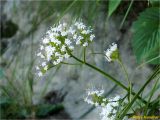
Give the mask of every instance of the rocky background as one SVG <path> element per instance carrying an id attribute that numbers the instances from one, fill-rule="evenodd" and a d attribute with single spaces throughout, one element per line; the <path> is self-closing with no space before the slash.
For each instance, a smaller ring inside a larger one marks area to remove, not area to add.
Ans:
<path id="1" fill-rule="evenodd" d="M 138 64 L 132 50 L 131 43 L 132 34 L 130 28 L 133 20 L 135 20 L 139 12 L 145 8 L 146 3 L 137 2 L 136 5 L 141 6 L 139 11 L 135 8 L 132 10 L 137 13 L 134 17 L 131 12 L 128 16 L 123 28 L 119 31 L 119 26 L 124 14 L 125 9 L 129 2 L 127 2 L 120 6 L 118 11 L 109 19 L 107 17 L 107 1 L 102 1 L 94 7 L 92 1 L 77 3 L 68 2 L 60 1 L 62 2 L 48 1 L 23 1 L 19 0 L 9 1 L 1 1 L 1 15 L 0 19 L 1 23 L 1 65 L 0 69 L 1 75 L 0 83 L 5 84 L 3 74 L 14 80 L 19 81 L 16 85 L 17 87 L 21 86 L 26 87 L 24 85 L 28 77 L 32 77 L 34 81 L 33 91 L 34 91 L 32 100 L 35 105 L 45 100 L 52 104 L 62 102 L 64 105 L 65 110 L 49 117 L 53 118 L 74 119 L 98 119 L 97 110 L 83 101 L 86 89 L 91 86 L 101 87 L 105 88 L 106 96 L 113 96 L 117 94 L 124 95 L 125 91 L 100 74 L 84 65 L 63 65 L 59 68 L 52 68 L 42 79 L 36 78 L 34 67 L 38 61 L 35 55 L 42 37 L 47 29 L 58 21 L 69 21 L 77 19 L 81 19 L 88 24 L 94 27 L 94 32 L 96 37 L 94 42 L 87 51 L 87 61 L 92 64 L 94 64 L 103 70 L 109 73 L 127 85 L 123 72 L 117 63 L 108 63 L 102 55 L 94 54 L 90 54 L 93 52 L 103 52 L 112 42 L 116 42 L 118 44 L 121 56 L 124 63 L 127 68 L 130 77 L 133 83 L 135 91 L 138 91 L 152 71 L 152 66 L 144 66 L 141 68 L 137 69 Z M 74 54 L 79 57 L 81 57 L 80 48 L 77 49 Z M 144 96 L 150 91 L 150 86 L 148 86 L 145 91 Z M 70 62 L 77 62 L 71 59 Z M 14 78 L 11 77 L 14 73 Z M 77 13 L 78 10 L 82 12 Z M 117 14 L 119 12 L 122 14 Z"/>

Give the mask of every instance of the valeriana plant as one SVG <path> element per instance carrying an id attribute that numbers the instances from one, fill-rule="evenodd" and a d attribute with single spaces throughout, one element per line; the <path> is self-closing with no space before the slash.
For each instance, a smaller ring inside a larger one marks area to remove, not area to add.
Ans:
<path id="1" fill-rule="evenodd" d="M 89 92 L 88 93 L 88 97 L 84 100 L 89 103 L 96 106 L 100 106 L 101 110 L 100 115 L 102 119 L 102 120 L 113 119 L 120 119 L 122 120 L 124 118 L 131 107 L 136 100 L 137 99 L 139 99 L 142 103 L 147 104 L 147 103 L 140 95 L 144 89 L 159 73 L 159 68 L 156 69 L 156 70 L 146 82 L 139 91 L 140 92 L 136 93 L 132 90 L 132 88 L 126 68 L 125 68 L 121 59 L 117 44 L 114 43 L 106 50 L 104 55 L 109 62 L 111 62 L 118 61 L 122 68 L 125 74 L 126 78 L 128 82 L 128 86 L 126 86 L 120 81 L 110 75 L 106 72 L 91 64 L 86 61 L 86 55 L 84 51 L 84 59 L 82 60 L 74 55 L 74 50 L 79 48 L 80 47 L 84 48 L 85 51 L 87 49 L 86 48 L 93 40 L 95 36 L 91 27 L 87 27 L 84 23 L 80 22 L 75 22 L 70 25 L 66 23 L 60 23 L 57 25 L 50 28 L 46 33 L 40 45 L 39 51 L 36 55 L 41 59 L 39 65 L 36 67 L 38 76 L 40 77 L 47 72 L 47 70 L 54 66 L 59 65 L 57 64 L 65 63 L 64 61 L 72 57 L 74 59 L 80 63 L 89 67 L 93 69 L 104 76 L 109 80 L 110 80 L 115 83 L 122 88 L 127 91 L 128 101 L 127 105 L 122 109 L 121 108 L 122 112 L 119 112 L 117 117 L 117 106 L 120 106 L 118 101 L 120 100 L 120 97 L 116 97 L 112 99 L 107 99 L 101 95 L 105 92 L 102 90 L 93 90 Z M 133 97 L 130 96 L 133 95 Z"/>

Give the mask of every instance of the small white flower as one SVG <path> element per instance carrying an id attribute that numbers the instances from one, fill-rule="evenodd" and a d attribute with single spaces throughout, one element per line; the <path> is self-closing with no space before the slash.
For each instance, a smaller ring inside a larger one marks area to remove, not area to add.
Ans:
<path id="1" fill-rule="evenodd" d="M 68 31 L 69 33 L 74 34 L 75 32 L 75 31 L 71 26 Z"/>
<path id="2" fill-rule="evenodd" d="M 41 58 L 45 58 L 45 56 L 41 54 L 40 56 Z"/>
<path id="3" fill-rule="evenodd" d="M 46 62 L 42 62 L 42 67 L 46 66 Z"/>
<path id="4" fill-rule="evenodd" d="M 57 33 L 53 33 L 54 38 L 55 37 L 59 36 L 59 34 Z"/>
<path id="5" fill-rule="evenodd" d="M 62 44 L 61 51 L 66 51 L 66 47 L 67 46 L 63 45 Z"/>
<path id="6" fill-rule="evenodd" d="M 120 100 L 120 96 L 117 95 L 117 96 L 113 98 L 113 101 L 116 101 Z"/>
<path id="7" fill-rule="evenodd" d="M 64 56 L 65 58 L 69 58 L 71 56 L 66 53 Z"/>
<path id="8" fill-rule="evenodd" d="M 45 38 L 43 40 L 44 45 L 45 44 L 49 43 L 49 39 Z"/>
<path id="9" fill-rule="evenodd" d="M 105 98 L 104 97 L 103 102 L 106 102 L 108 100 Z"/>
<path id="10" fill-rule="evenodd" d="M 99 105 L 97 101 L 95 104 L 96 107 Z"/>
<path id="11" fill-rule="evenodd" d="M 59 57 L 59 60 L 60 62 L 63 61 L 63 57 Z"/>
<path id="12" fill-rule="evenodd" d="M 88 30 L 84 30 L 83 29 L 82 34 L 89 34 L 91 32 Z"/>
<path id="13" fill-rule="evenodd" d="M 65 44 L 70 45 L 71 43 L 71 41 L 69 39 L 65 39 Z"/>
<path id="14" fill-rule="evenodd" d="M 57 38 L 54 37 L 50 38 L 50 40 L 51 42 L 55 42 L 57 40 L 55 39 Z"/>
<path id="15" fill-rule="evenodd" d="M 95 37 L 95 35 L 91 34 L 90 38 L 90 42 L 91 40 L 92 42 Z"/>
<path id="16" fill-rule="evenodd" d="M 57 65 L 57 62 L 55 61 L 52 62 L 54 63 L 52 64 Z"/>
<path id="17" fill-rule="evenodd" d="M 40 50 L 43 50 L 44 48 L 45 47 L 41 45 L 40 48 Z"/>
<path id="18" fill-rule="evenodd" d="M 58 45 L 61 45 L 61 41 L 57 40 L 55 43 Z"/>
<path id="19" fill-rule="evenodd" d="M 67 34 L 67 32 L 63 31 L 61 33 L 62 36 L 66 36 Z"/>
<path id="20" fill-rule="evenodd" d="M 86 26 L 81 22 L 76 22 L 75 25 L 76 25 L 78 29 L 85 29 Z"/>
<path id="21" fill-rule="evenodd" d="M 88 46 L 88 43 L 86 41 L 83 45 L 84 47 Z"/>
<path id="22" fill-rule="evenodd" d="M 57 64 L 58 64 L 64 59 L 57 59 Z"/>
<path id="23" fill-rule="evenodd" d="M 105 58 L 110 62 L 114 60 L 111 58 L 111 57 L 113 53 L 113 52 L 117 50 L 117 44 L 113 43 L 112 42 L 112 46 L 110 46 L 110 48 L 105 51 Z"/>
<path id="24" fill-rule="evenodd" d="M 72 50 L 74 49 L 74 46 L 69 46 L 69 49 Z"/>
<path id="25" fill-rule="evenodd" d="M 43 54 L 40 52 L 36 54 L 38 55 L 36 56 L 41 56 Z"/>
<path id="26" fill-rule="evenodd" d="M 117 48 L 117 44 L 113 43 L 112 42 L 112 46 L 110 46 L 110 50 L 113 51 L 115 51 Z"/>
<path id="27" fill-rule="evenodd" d="M 41 77 L 43 75 L 42 72 L 38 72 L 38 76 Z"/>
<path id="28" fill-rule="evenodd" d="M 101 103 L 101 106 L 104 107 L 105 105 L 105 103 Z"/>
<path id="29" fill-rule="evenodd" d="M 77 34 L 74 34 L 73 39 L 77 39 Z"/>
<path id="30" fill-rule="evenodd" d="M 57 57 L 61 55 L 60 53 L 56 52 L 55 55 Z"/>
<path id="31" fill-rule="evenodd" d="M 36 65 L 36 70 L 40 70 L 41 69 L 37 66 Z"/>
<path id="32" fill-rule="evenodd" d="M 78 40 L 76 41 L 76 45 L 78 45 L 82 43 L 80 42 L 82 41 Z"/>
<path id="33" fill-rule="evenodd" d="M 46 72 L 48 70 L 48 66 L 45 66 L 44 69 Z"/>
<path id="34" fill-rule="evenodd" d="M 78 40 L 82 40 L 83 38 L 84 37 L 80 36 L 76 39 Z"/>
<path id="35" fill-rule="evenodd" d="M 112 106 L 114 107 L 116 107 L 120 104 L 117 102 L 112 102 Z"/>

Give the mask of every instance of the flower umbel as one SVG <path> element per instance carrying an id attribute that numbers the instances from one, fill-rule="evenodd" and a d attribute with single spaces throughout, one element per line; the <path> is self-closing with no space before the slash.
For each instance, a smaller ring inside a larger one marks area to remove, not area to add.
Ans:
<path id="1" fill-rule="evenodd" d="M 87 92 L 87 97 L 83 100 L 89 104 L 94 105 L 99 108 L 100 114 L 99 113 L 101 120 L 114 120 L 116 119 L 116 115 L 118 110 L 119 104 L 120 96 L 116 96 L 112 98 L 110 98 L 108 99 L 103 96 L 104 91 L 103 89 L 99 90 L 98 90 L 94 88 L 90 89 L 88 89 Z"/>
<path id="2" fill-rule="evenodd" d="M 113 43 L 112 44 L 110 47 L 111 48 L 108 48 L 105 52 L 105 57 L 109 63 L 110 62 L 113 61 L 119 58 L 119 52 L 118 54 L 117 44 Z"/>
<path id="3" fill-rule="evenodd" d="M 105 105 L 107 101 L 105 97 L 104 99 L 102 95 L 104 94 L 104 90 L 103 89 L 97 90 L 99 89 L 91 88 L 93 89 L 88 89 L 87 91 L 87 95 L 85 99 L 83 100 L 89 104 L 97 106 L 101 106 L 102 105 L 103 107 L 103 104 L 100 103 L 105 103 Z"/>
<path id="4" fill-rule="evenodd" d="M 92 42 L 95 36 L 96 35 L 92 34 L 92 29 L 89 27 L 88 27 L 81 22 L 76 22 L 70 26 L 65 23 L 60 23 L 56 26 L 52 27 L 47 31 L 45 36 L 42 40 L 39 51 L 37 54 L 37 56 L 41 58 L 40 63 L 41 64 L 37 66 L 38 76 L 42 76 L 51 66 L 53 66 L 57 65 L 66 59 L 68 59 L 74 50 L 77 45 L 79 45 L 83 47 L 87 47 L 88 46 L 90 42 Z"/>

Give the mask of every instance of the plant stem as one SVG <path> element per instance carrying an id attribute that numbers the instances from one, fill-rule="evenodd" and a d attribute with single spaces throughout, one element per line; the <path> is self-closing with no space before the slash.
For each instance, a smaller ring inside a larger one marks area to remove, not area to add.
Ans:
<path id="1" fill-rule="evenodd" d="M 119 57 L 118 62 L 119 63 L 121 67 L 124 72 L 127 82 L 128 80 L 129 90 L 129 103 L 131 101 L 131 97 L 132 87 L 131 81 L 129 79 L 128 73 L 121 59 Z"/>
<path id="2" fill-rule="evenodd" d="M 103 75 L 110 80 L 114 82 L 118 85 L 124 89 L 128 92 L 129 90 L 127 87 L 117 80 L 110 75 L 100 69 L 95 66 L 83 61 L 71 54 L 71 58 L 72 57 L 79 62 L 86 65 L 91 68 L 95 70 Z M 139 99 L 145 104 L 148 103 L 144 100 L 143 100 L 139 95 L 138 98 Z M 133 95 L 137 94 L 136 93 L 132 91 L 131 94 Z"/>
<path id="3" fill-rule="evenodd" d="M 121 29 L 128 14 L 130 10 L 134 0 L 131 0 L 130 4 L 128 8 L 122 21 L 120 25 L 120 29 Z"/>
<path id="4" fill-rule="evenodd" d="M 120 119 L 123 119 L 126 114 L 136 100 L 141 93 L 148 84 L 160 73 L 160 71 L 159 66 L 151 76 L 141 88 L 138 92 L 134 97 L 132 100 L 127 106 L 122 113 L 122 116 L 121 114 Z M 160 78 L 159 76 L 158 80 Z"/>
<path id="5" fill-rule="evenodd" d="M 154 95 L 157 85 L 159 81 L 159 77 L 156 81 L 154 86 L 152 90 L 151 91 L 150 96 L 148 100 L 147 104 L 145 108 L 144 115 L 147 115 L 147 110 L 149 106 L 149 104 L 151 100 L 153 95 Z"/>
<path id="6" fill-rule="evenodd" d="M 84 56 L 83 57 L 85 63 L 86 61 L 86 46 L 84 49 Z"/>

